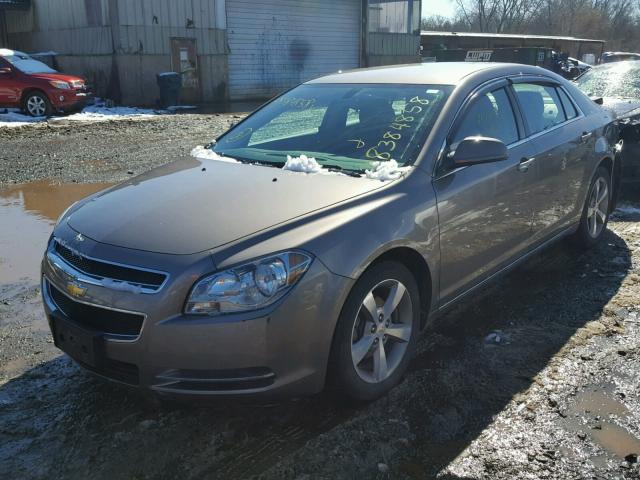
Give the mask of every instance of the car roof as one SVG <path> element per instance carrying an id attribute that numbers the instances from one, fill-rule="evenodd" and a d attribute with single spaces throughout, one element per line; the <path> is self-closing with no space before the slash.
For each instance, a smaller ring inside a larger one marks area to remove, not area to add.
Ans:
<path id="1" fill-rule="evenodd" d="M 321 83 L 374 83 L 409 84 L 457 85 L 467 77 L 475 73 L 495 71 L 497 75 L 505 75 L 522 73 L 539 74 L 547 71 L 540 68 L 522 64 L 517 64 L 486 62 L 429 62 L 424 63 L 357 69 L 324 76 L 307 82 L 308 84 Z"/>

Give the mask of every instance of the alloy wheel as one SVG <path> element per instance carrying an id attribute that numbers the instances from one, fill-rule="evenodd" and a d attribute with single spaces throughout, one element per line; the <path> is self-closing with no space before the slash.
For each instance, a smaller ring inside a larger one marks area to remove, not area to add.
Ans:
<path id="1" fill-rule="evenodd" d="M 357 373 L 361 379 L 369 383 L 379 383 L 389 378 L 404 358 L 411 338 L 413 323 L 413 308 L 408 290 L 400 281 L 389 279 L 381 282 L 369 291 L 360 307 L 355 319 L 352 332 L 351 347 L 351 353 L 353 364 Z"/>
<path id="2" fill-rule="evenodd" d="M 27 101 L 27 109 L 29 113 L 33 116 L 41 116 L 45 115 L 46 111 L 46 104 L 44 99 L 36 95 L 32 95 L 34 96 L 29 97 Z"/>
<path id="3" fill-rule="evenodd" d="M 607 181 L 600 176 L 596 181 L 592 189 L 589 201 L 587 213 L 588 231 L 589 235 L 593 238 L 597 238 L 604 228 L 607 218 L 609 206 L 609 193 Z"/>

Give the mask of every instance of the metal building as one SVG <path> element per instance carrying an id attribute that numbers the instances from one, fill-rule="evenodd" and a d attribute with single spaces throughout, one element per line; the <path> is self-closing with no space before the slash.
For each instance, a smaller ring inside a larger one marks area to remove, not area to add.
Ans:
<path id="1" fill-rule="evenodd" d="M 183 98 L 185 102 L 218 102 L 267 98 L 305 80 L 336 71 L 364 66 L 420 61 L 420 0 L 247 0 L 32 0 L 25 10 L 6 10 L 6 38 L 0 37 L 0 45 L 29 52 L 55 51 L 55 63 L 61 70 L 85 76 L 99 94 L 130 104 L 153 104 L 157 97 L 156 74 L 167 71 L 183 72 Z"/>

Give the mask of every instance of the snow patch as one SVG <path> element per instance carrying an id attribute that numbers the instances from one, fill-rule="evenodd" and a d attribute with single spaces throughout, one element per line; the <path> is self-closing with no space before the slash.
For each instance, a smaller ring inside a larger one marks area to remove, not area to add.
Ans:
<path id="1" fill-rule="evenodd" d="M 287 154 L 287 160 L 282 169 L 287 170 L 298 172 L 311 173 L 316 173 L 322 171 L 322 166 L 317 162 L 315 158 L 302 155 L 298 157 L 293 157 Z"/>
<path id="2" fill-rule="evenodd" d="M 366 170 L 365 173 L 367 178 L 383 181 L 395 180 L 401 177 L 405 172 L 409 171 L 411 167 L 400 167 L 394 159 L 382 162 L 378 162 L 374 170 Z"/>
<path id="3" fill-rule="evenodd" d="M 52 56 L 56 56 L 61 55 L 57 52 L 53 51 L 43 51 L 45 52 L 40 52 L 28 54 L 33 57 Z"/>
<path id="4" fill-rule="evenodd" d="M 84 108 L 81 112 L 61 117 L 56 117 L 49 119 L 55 121 L 65 120 L 78 121 L 101 121 L 115 119 L 148 118 L 158 114 L 156 110 L 131 107 L 108 107 L 101 105 L 93 105 Z"/>
<path id="5" fill-rule="evenodd" d="M 616 208 L 615 213 L 616 213 L 627 215 L 640 215 L 640 207 L 638 207 L 626 204 L 622 204 Z"/>
<path id="6" fill-rule="evenodd" d="M 27 115 L 21 114 L 19 110 L 15 109 L 8 109 L 4 110 L 0 110 L 0 127 L 6 126 L 7 127 L 19 127 L 43 121 L 45 120 L 45 117 L 35 118 Z"/>
<path id="7" fill-rule="evenodd" d="M 232 163 L 240 163 L 238 160 L 228 157 L 223 156 L 204 146 L 196 146 L 191 152 L 191 156 L 200 159 L 204 159 L 220 161 Z"/>
<path id="8" fill-rule="evenodd" d="M 170 106 L 166 108 L 167 111 L 172 112 L 179 110 L 187 110 L 196 109 L 199 107 L 192 105 L 178 105 L 174 106 Z"/>

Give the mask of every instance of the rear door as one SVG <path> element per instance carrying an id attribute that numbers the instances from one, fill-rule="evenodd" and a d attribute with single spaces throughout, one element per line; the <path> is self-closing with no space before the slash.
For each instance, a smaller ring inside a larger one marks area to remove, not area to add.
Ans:
<path id="1" fill-rule="evenodd" d="M 514 109 L 514 102 L 505 80 L 488 86 L 472 95 L 456 121 L 448 138 L 446 151 L 454 151 L 457 143 L 467 137 L 477 135 L 500 139 L 508 146 L 509 158 L 503 161 L 469 166 L 447 171 L 441 163 L 434 181 L 434 187 L 437 195 L 440 232 L 441 266 L 440 272 L 441 298 L 444 306 L 466 290 L 486 278 L 519 255 L 530 243 L 532 211 L 530 201 L 530 194 L 534 181 L 534 176 L 527 166 L 533 152 L 528 142 L 522 139 L 524 132 L 521 120 Z"/>
<path id="2" fill-rule="evenodd" d="M 532 226 L 534 240 L 541 240 L 553 234 L 574 221 L 583 206 L 578 203 L 589 149 L 593 150 L 594 137 L 587 131 L 584 117 L 570 99 L 559 83 L 539 80 L 516 80 L 513 85 L 514 94 L 517 99 L 532 146 L 534 161 L 531 167 L 535 177 L 535 184 L 531 194 L 531 204 L 533 209 Z"/>

